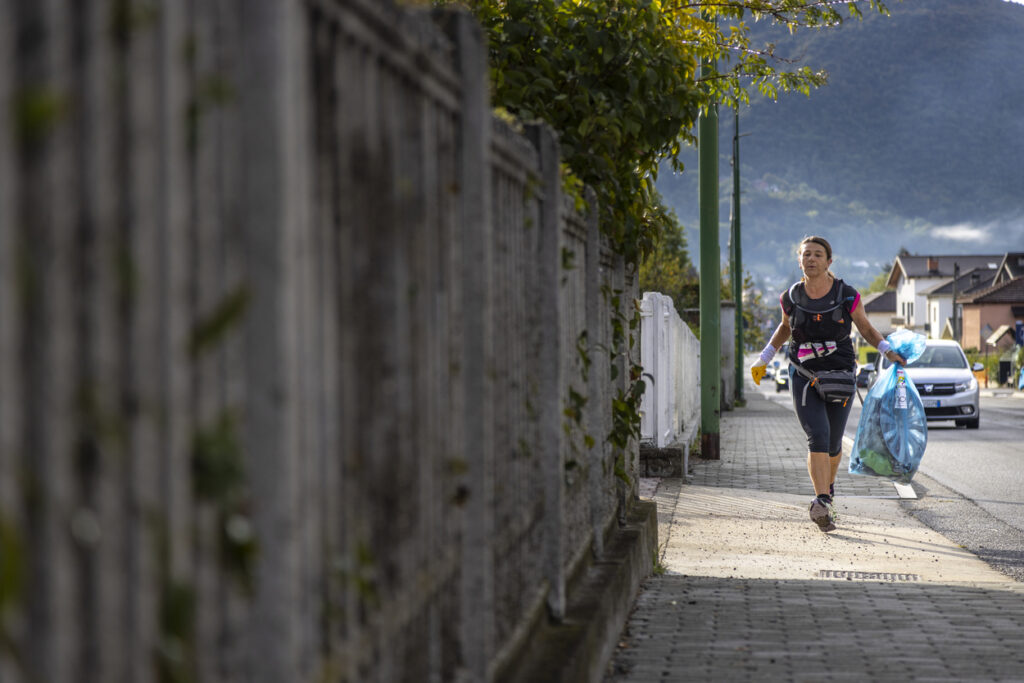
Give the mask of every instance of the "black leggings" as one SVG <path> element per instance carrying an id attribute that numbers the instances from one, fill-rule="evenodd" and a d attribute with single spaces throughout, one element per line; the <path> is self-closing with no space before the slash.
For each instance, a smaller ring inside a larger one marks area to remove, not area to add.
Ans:
<path id="1" fill-rule="evenodd" d="M 806 405 L 804 405 L 805 388 L 809 380 L 790 366 L 789 370 L 791 392 L 797 416 L 807 436 L 808 450 L 812 452 L 826 452 L 833 458 L 841 454 L 843 436 L 852 405 L 852 400 L 848 401 L 845 406 L 837 403 L 825 403 L 819 396 L 814 388 L 808 387 L 806 393 Z"/>

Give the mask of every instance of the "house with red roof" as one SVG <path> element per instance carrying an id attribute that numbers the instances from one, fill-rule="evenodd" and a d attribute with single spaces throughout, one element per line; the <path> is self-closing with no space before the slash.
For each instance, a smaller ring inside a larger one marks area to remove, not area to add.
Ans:
<path id="1" fill-rule="evenodd" d="M 973 268 L 965 272 L 961 270 L 959 277 L 949 279 L 922 292 L 927 302 L 928 337 L 932 338 L 953 339 L 959 336 L 953 328 L 953 296 L 965 295 L 992 287 L 998 269 L 984 268 Z M 962 317 L 958 328 L 962 330 Z"/>

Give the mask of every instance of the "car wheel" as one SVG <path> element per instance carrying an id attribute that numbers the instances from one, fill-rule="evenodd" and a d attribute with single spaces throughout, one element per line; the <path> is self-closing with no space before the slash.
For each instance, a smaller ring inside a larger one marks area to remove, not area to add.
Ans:
<path id="1" fill-rule="evenodd" d="M 776 393 L 780 393 L 782 391 L 781 384 L 776 383 Z"/>
<path id="2" fill-rule="evenodd" d="M 976 418 L 974 419 L 965 421 L 965 424 L 968 429 L 978 429 L 980 424 L 980 418 Z"/>

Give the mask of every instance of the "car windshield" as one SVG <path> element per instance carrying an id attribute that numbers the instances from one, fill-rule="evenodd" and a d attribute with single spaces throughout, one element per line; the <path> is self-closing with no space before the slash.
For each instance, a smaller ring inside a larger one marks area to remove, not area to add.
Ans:
<path id="1" fill-rule="evenodd" d="M 966 360 L 958 348 L 950 346 L 927 346 L 925 350 L 917 360 L 907 366 L 913 368 L 939 368 L 962 369 L 967 367 Z M 888 358 L 883 363 L 886 368 L 889 364 Z"/>

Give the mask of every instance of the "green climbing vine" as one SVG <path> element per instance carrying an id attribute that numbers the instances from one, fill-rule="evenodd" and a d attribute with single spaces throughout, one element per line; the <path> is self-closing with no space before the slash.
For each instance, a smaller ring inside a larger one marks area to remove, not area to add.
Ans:
<path id="1" fill-rule="evenodd" d="M 623 313 L 623 301 L 624 291 L 605 285 L 601 289 L 612 316 L 612 343 L 610 351 L 611 375 L 613 380 L 618 378 L 620 362 L 624 367 L 628 378 L 624 388 L 618 389 L 612 401 L 612 427 L 606 438 L 616 450 L 615 475 L 627 485 L 632 484 L 626 468 L 625 456 L 631 442 L 639 442 L 641 434 L 641 418 L 640 407 L 646 384 L 643 378 L 643 368 L 635 357 L 634 352 L 640 320 L 640 311 L 637 301 L 630 299 L 629 314 Z"/>

